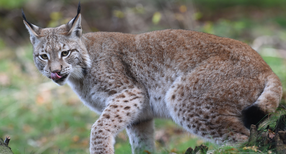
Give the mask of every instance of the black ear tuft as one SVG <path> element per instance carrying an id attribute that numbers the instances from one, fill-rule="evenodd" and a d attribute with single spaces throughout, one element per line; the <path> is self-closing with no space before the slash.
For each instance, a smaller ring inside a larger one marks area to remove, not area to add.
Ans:
<path id="1" fill-rule="evenodd" d="M 77 18 L 80 13 L 81 9 L 81 6 L 79 1 L 78 5 L 77 14 L 74 19 L 72 23 L 73 26 L 74 22 Z"/>
<path id="2" fill-rule="evenodd" d="M 24 13 L 23 8 L 22 11 L 22 15 L 23 19 L 27 22 L 32 29 L 33 29 L 33 25 L 29 22 L 27 20 Z"/>
<path id="3" fill-rule="evenodd" d="M 77 14 L 79 14 L 81 10 L 81 6 L 79 1 L 78 6 Z"/>

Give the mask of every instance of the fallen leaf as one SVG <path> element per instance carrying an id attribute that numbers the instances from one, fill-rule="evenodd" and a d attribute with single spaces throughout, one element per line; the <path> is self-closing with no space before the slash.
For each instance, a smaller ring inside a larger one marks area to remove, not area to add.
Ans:
<path id="1" fill-rule="evenodd" d="M 171 149 L 171 151 L 172 153 L 178 151 L 176 150 L 178 149 L 175 148 Z"/>
<path id="2" fill-rule="evenodd" d="M 117 136 L 119 138 L 123 140 L 123 141 L 127 141 L 127 139 L 128 139 L 126 134 L 124 132 L 120 132 Z"/>
<path id="3" fill-rule="evenodd" d="M 181 5 L 179 8 L 179 9 L 181 13 L 185 13 L 187 11 L 187 7 L 185 5 Z"/>
<path id="4" fill-rule="evenodd" d="M 233 148 L 231 148 L 230 151 L 237 151 L 237 149 Z"/>
<path id="5" fill-rule="evenodd" d="M 253 146 L 249 147 L 244 147 L 243 150 L 251 150 L 257 152 L 258 151 L 258 147 L 256 146 Z"/>
<path id="6" fill-rule="evenodd" d="M 89 139 L 84 139 L 81 143 L 82 147 L 85 147 L 89 145 Z"/>
<path id="7" fill-rule="evenodd" d="M 80 136 L 76 135 L 74 136 L 73 136 L 72 140 L 75 142 L 79 141 L 79 137 Z"/>
<path id="8" fill-rule="evenodd" d="M 8 75 L 4 73 L 0 73 L 0 85 L 5 86 L 11 85 L 10 84 L 10 79 Z"/>
<path id="9" fill-rule="evenodd" d="M 268 129 L 268 136 L 271 140 L 272 139 L 275 137 L 275 132 L 271 131 L 273 130 Z"/>
<path id="10" fill-rule="evenodd" d="M 146 154 L 150 154 L 152 153 L 147 150 L 144 150 L 144 152 L 148 153 Z"/>
<path id="11" fill-rule="evenodd" d="M 28 125 L 25 125 L 22 127 L 24 132 L 26 133 L 30 132 L 32 128 Z"/>

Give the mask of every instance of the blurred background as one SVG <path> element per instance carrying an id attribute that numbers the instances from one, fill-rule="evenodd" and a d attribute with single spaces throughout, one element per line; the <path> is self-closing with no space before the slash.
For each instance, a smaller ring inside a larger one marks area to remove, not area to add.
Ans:
<path id="1" fill-rule="evenodd" d="M 53 27 L 67 22 L 76 15 L 78 0 L 0 0 L 0 138 L 11 136 L 10 146 L 15 154 L 41 154 L 60 153 L 77 154 L 88 153 L 90 128 L 98 116 L 82 104 L 68 86 L 58 86 L 40 74 L 34 65 L 32 57 L 32 46 L 29 41 L 29 37 L 22 20 L 21 9 L 25 12 L 28 21 L 40 27 Z M 238 0 L 234 1 L 226 0 L 111 0 L 81 0 L 82 10 L 82 26 L 84 32 L 101 31 L 131 33 L 135 34 L 145 32 L 169 28 L 176 29 L 186 29 L 204 32 L 235 39 L 245 42 L 254 48 L 260 54 L 282 81 L 284 88 L 286 87 L 286 65 L 285 61 L 286 55 L 286 0 Z M 169 120 L 160 119 L 155 121 L 156 127 L 156 143 L 157 153 L 183 153 L 186 149 L 203 143 L 207 145 L 214 151 L 218 146 L 200 139 L 186 132 Z M 131 152 L 126 133 L 122 131 L 117 137 L 115 146 L 117 154 Z M 236 152 L 231 147 L 229 151 Z M 285 93 L 282 100 L 285 101 Z"/>

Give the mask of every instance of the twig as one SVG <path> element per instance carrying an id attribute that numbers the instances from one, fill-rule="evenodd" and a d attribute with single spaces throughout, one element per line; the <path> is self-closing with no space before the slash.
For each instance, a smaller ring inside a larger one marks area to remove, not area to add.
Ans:
<path id="1" fill-rule="evenodd" d="M 257 137 L 258 134 L 256 125 L 254 125 L 252 124 L 250 128 L 250 135 L 248 143 L 249 147 L 250 145 L 254 145 L 256 141 Z"/>
<path id="2" fill-rule="evenodd" d="M 10 139 L 10 137 L 8 135 L 5 139 L 4 143 L 8 146 Z"/>
<path id="3" fill-rule="evenodd" d="M 197 146 L 196 145 L 195 149 L 193 149 L 190 147 L 186 150 L 185 154 L 196 154 L 199 150 L 201 153 L 202 154 L 206 154 L 208 150 L 208 147 L 202 144 L 203 145 Z"/>

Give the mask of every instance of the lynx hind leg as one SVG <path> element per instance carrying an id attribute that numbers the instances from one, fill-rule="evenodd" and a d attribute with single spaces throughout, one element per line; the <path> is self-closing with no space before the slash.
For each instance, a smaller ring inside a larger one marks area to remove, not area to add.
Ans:
<path id="1" fill-rule="evenodd" d="M 239 116 L 228 112 L 231 106 L 227 105 L 222 105 L 218 104 L 219 100 L 209 98 L 200 93 L 195 89 L 199 89 L 198 85 L 194 84 L 198 82 L 191 82 L 188 84 L 184 81 L 186 77 L 183 77 L 174 82 L 173 86 L 168 90 L 167 95 L 165 99 L 168 108 L 174 121 L 190 132 L 202 137 L 210 140 L 220 144 L 225 141 L 234 142 L 242 142 L 247 140 L 249 136 L 249 131 L 243 124 Z"/>
<path id="2" fill-rule="evenodd" d="M 154 126 L 153 119 L 149 119 L 151 120 L 145 120 L 140 122 L 134 123 L 128 126 L 127 127 L 127 133 L 129 137 L 129 141 L 131 145 L 133 154 L 145 153 L 144 150 L 149 150 L 147 151 L 152 152 L 155 150 L 154 147 Z"/>

